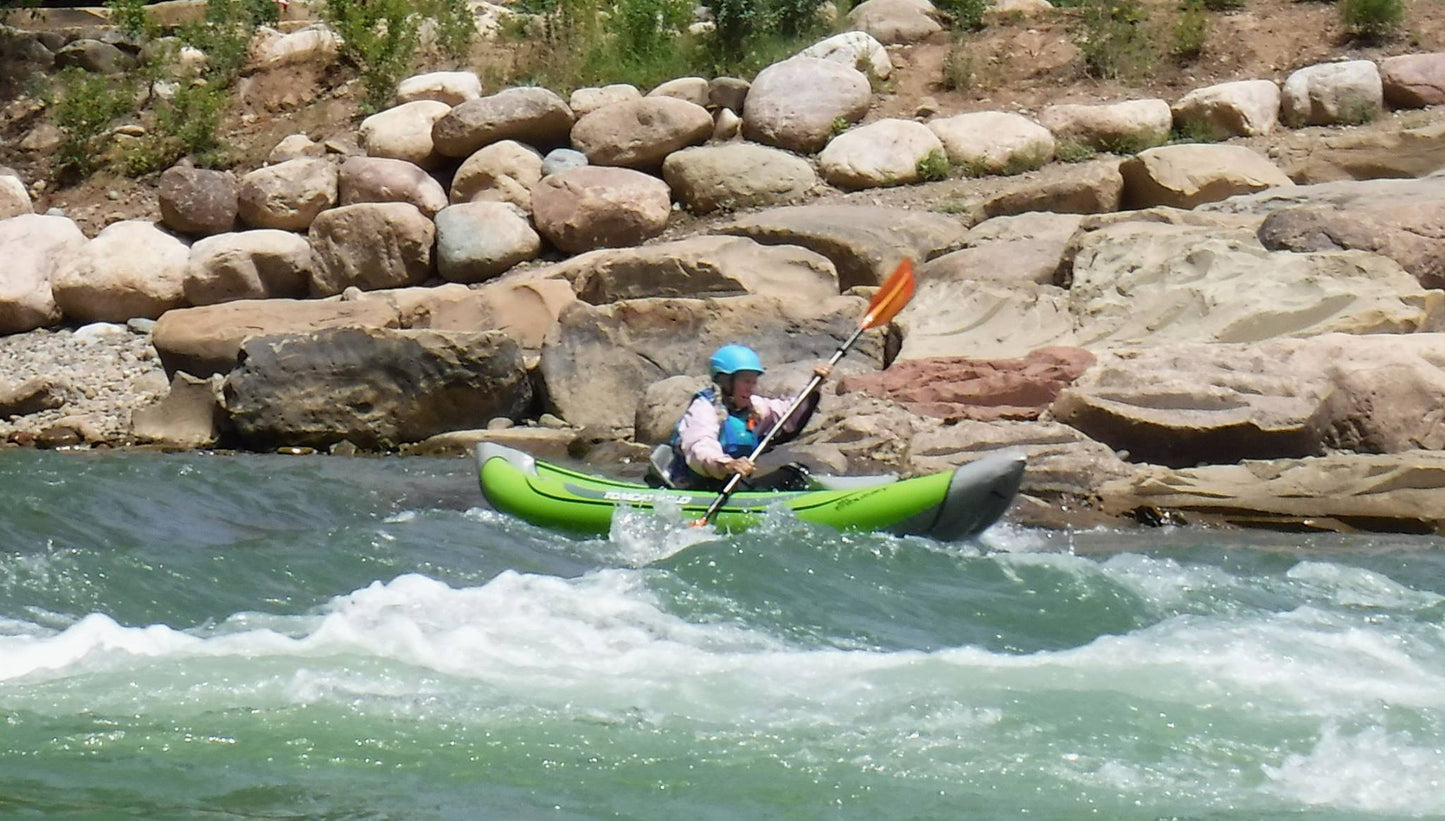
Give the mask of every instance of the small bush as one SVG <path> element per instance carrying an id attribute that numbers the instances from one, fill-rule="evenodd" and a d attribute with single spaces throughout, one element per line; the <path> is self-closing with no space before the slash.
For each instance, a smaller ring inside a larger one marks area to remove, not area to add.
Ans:
<path id="1" fill-rule="evenodd" d="M 106 0 L 105 6 L 109 12 L 112 23 L 122 31 L 134 37 L 140 37 L 147 36 L 150 31 L 150 26 L 145 10 L 145 0 Z"/>
<path id="2" fill-rule="evenodd" d="M 476 21 L 466 0 L 431 0 L 431 14 L 437 25 L 438 42 L 444 52 L 455 60 L 463 61 L 469 56 L 471 47 L 477 33 Z"/>
<path id="3" fill-rule="evenodd" d="M 1368 41 L 1376 41 L 1386 38 L 1400 29 L 1404 20 L 1404 7 L 1403 0 L 1339 0 L 1341 19 L 1347 31 L 1356 39 Z"/>
<path id="4" fill-rule="evenodd" d="M 935 148 L 925 156 L 919 159 L 915 165 L 920 179 L 927 182 L 946 180 L 951 170 L 951 165 L 945 153 Z"/>
<path id="5" fill-rule="evenodd" d="M 1151 72 L 1156 61 L 1155 51 L 1146 27 L 1147 12 L 1141 0 L 1085 0 L 1082 5 L 1082 29 L 1075 41 L 1083 54 L 1088 72 L 1094 76 L 1106 79 L 1130 79 L 1144 77 Z"/>
<path id="6" fill-rule="evenodd" d="M 183 41 L 205 53 L 207 60 L 206 75 L 209 82 L 229 85 L 240 73 L 247 61 L 251 39 L 258 25 L 269 21 L 274 23 L 277 12 L 273 1 L 259 4 L 254 0 L 208 0 L 205 20 L 182 27 L 179 35 Z"/>
<path id="7" fill-rule="evenodd" d="M 775 28 L 785 37 L 799 37 L 817 32 L 820 28 L 819 10 L 821 6 L 821 0 L 773 0 L 771 11 Z"/>
<path id="8" fill-rule="evenodd" d="M 408 0 L 325 0 L 324 15 L 328 23 L 343 39 L 343 53 L 359 70 L 364 90 L 362 102 L 364 108 L 374 110 L 384 107 L 391 99 L 397 84 L 412 67 L 419 41 L 419 18 L 414 4 Z"/>
<path id="9" fill-rule="evenodd" d="M 954 35 L 943 61 L 941 84 L 945 90 L 955 91 L 964 91 L 974 86 L 978 72 L 975 57 L 962 36 Z"/>
<path id="10" fill-rule="evenodd" d="M 1247 0 L 1203 0 L 1203 4 L 1206 9 L 1217 12 L 1231 11 L 1241 9 L 1246 6 Z"/>
<path id="11" fill-rule="evenodd" d="M 1209 21 L 1202 0 L 1185 0 L 1181 6 L 1179 15 L 1175 22 L 1172 34 L 1170 51 L 1175 58 L 1184 61 L 1193 61 L 1201 55 L 1208 37 Z"/>
<path id="12" fill-rule="evenodd" d="M 983 28 L 983 17 L 989 5 L 987 0 L 939 0 L 934 5 L 939 9 L 949 15 L 953 20 L 953 27 L 955 31 L 975 31 Z"/>
<path id="13" fill-rule="evenodd" d="M 1205 119 L 1180 120 L 1171 133 L 1171 141 L 1181 143 L 1210 143 L 1219 141 L 1229 135 L 1216 132 L 1215 128 Z"/>
<path id="14" fill-rule="evenodd" d="M 61 175 L 75 174 L 87 175 L 96 168 L 103 149 L 103 141 L 112 120 L 135 113 L 136 105 L 133 90 L 123 81 L 103 75 L 91 74 L 76 66 L 61 71 L 49 103 L 52 120 L 63 136 L 56 158 L 56 170 Z"/>
<path id="15" fill-rule="evenodd" d="M 604 30 L 614 37 L 622 61 L 637 64 L 655 63 L 658 59 L 674 55 L 678 45 L 677 30 L 687 22 L 692 12 L 687 0 L 616 0 L 612 15 L 604 25 Z"/>

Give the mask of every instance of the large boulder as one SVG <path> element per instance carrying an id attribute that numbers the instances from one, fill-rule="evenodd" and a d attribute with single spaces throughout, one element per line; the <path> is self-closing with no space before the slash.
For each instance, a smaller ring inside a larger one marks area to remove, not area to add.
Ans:
<path id="1" fill-rule="evenodd" d="M 1271 133 L 1278 124 L 1281 100 L 1280 87 L 1273 80 L 1242 80 L 1213 85 L 1189 92 L 1171 107 L 1175 126 L 1180 131 L 1216 139 L 1265 135 Z"/>
<path id="2" fill-rule="evenodd" d="M 33 213 L 33 204 L 23 182 L 17 177 L 6 174 L 0 174 L 0 220 Z"/>
<path id="3" fill-rule="evenodd" d="M 817 176 L 808 162 L 794 154 L 758 144 L 740 142 L 684 149 L 669 155 L 662 165 L 663 177 L 681 203 L 696 215 L 714 211 L 784 203 L 801 198 L 817 186 Z"/>
<path id="4" fill-rule="evenodd" d="M 980 218 L 1015 215 L 1041 211 L 1074 214 L 1101 214 L 1118 210 L 1122 201 L 1123 181 L 1117 160 L 1104 158 L 1068 167 L 1050 175 L 1011 181 L 994 193 L 981 197 L 976 206 Z"/>
<path id="5" fill-rule="evenodd" d="M 633 85 L 620 83 L 599 87 L 587 87 L 574 90 L 569 97 L 568 104 L 575 117 L 580 118 L 609 105 L 643 99 L 642 92 Z"/>
<path id="6" fill-rule="evenodd" d="M 929 0 L 865 0 L 848 13 L 847 19 L 853 27 L 870 35 L 885 44 L 904 44 L 915 43 L 943 30 L 937 19 L 939 13 Z"/>
<path id="7" fill-rule="evenodd" d="M 87 242 L 86 237 L 69 217 L 27 214 L 0 220 L 0 259 L 7 261 L 0 268 L 0 335 L 25 332 L 58 322 L 62 315 L 52 292 L 52 281 L 58 269 L 64 266 Z"/>
<path id="8" fill-rule="evenodd" d="M 650 97 L 606 106 L 578 119 L 571 132 L 571 140 L 574 147 L 587 155 L 590 164 L 656 170 L 669 154 L 682 148 L 706 141 L 713 131 L 713 121 L 706 109 L 697 104 L 666 96 Z"/>
<path id="9" fill-rule="evenodd" d="M 191 246 L 188 269 L 182 288 L 186 298 L 191 305 L 201 306 L 242 299 L 264 299 L 282 297 L 300 297 L 306 295 L 312 264 L 312 250 L 306 238 L 293 233 L 271 229 L 214 235 L 200 240 Z"/>
<path id="10" fill-rule="evenodd" d="M 530 214 L 532 190 L 543 177 L 543 160 L 535 149 L 513 140 L 503 140 L 481 148 L 466 159 L 457 170 L 453 178 L 449 195 L 451 203 L 456 204 L 475 201 L 484 201 L 510 203 Z"/>
<path id="11" fill-rule="evenodd" d="M 472 71 L 439 71 L 420 74 L 404 79 L 398 84 L 396 95 L 398 105 L 423 100 L 439 101 L 451 107 L 482 96 L 482 88 L 480 78 Z"/>
<path id="12" fill-rule="evenodd" d="M 55 68 L 60 69 L 77 67 L 89 72 L 103 74 L 121 74 L 133 66 L 135 61 L 123 51 L 112 44 L 89 38 L 81 38 L 70 42 L 55 53 Z"/>
<path id="13" fill-rule="evenodd" d="M 537 230 L 554 246 L 569 253 L 579 253 L 599 248 L 635 245 L 662 232 L 671 213 L 671 197 L 666 182 L 631 169 L 587 166 L 545 177 L 533 190 L 532 211 Z"/>
<path id="14" fill-rule="evenodd" d="M 988 280 L 1017 283 L 1057 284 L 1062 282 L 1069 266 L 1068 247 L 1072 229 L 1065 232 L 978 242 L 970 231 L 970 246 L 932 259 L 917 268 L 917 280 L 922 283 L 947 281 Z M 1076 226 L 1079 218 L 1072 215 L 1048 215 L 1061 217 Z M 988 221 L 1025 219 L 1033 214 L 1020 217 L 1001 217 Z"/>
<path id="15" fill-rule="evenodd" d="M 1104 353 L 1096 366 L 1061 393 L 1051 409 L 1053 417 L 1139 460 L 1178 467 L 1207 463 L 1229 463 L 1244 458 L 1269 458 L 1319 455 L 1331 449 L 1389 453 L 1445 446 L 1445 427 L 1437 411 L 1445 397 L 1445 377 L 1437 352 L 1443 336 L 1436 334 L 1349 336 L 1337 334 L 1303 339 L 1278 339 L 1260 343 L 1162 345 Z"/>
<path id="16" fill-rule="evenodd" d="M 1124 221 L 1082 235 L 1077 242 L 1070 301 L 1080 321 L 1079 343 L 1090 348 L 1171 341 L 1246 342 L 1286 336 L 1310 336 L 1338 331 L 1358 334 L 1418 331 L 1432 327 L 1445 307 L 1445 293 L 1427 291 L 1394 261 L 1365 252 L 1309 253 L 1271 252 L 1263 247 L 1250 229 L 1209 225 L 1168 225 L 1156 222 Z"/>
<path id="17" fill-rule="evenodd" d="M 1024 116 L 1007 112 L 981 111 L 934 119 L 926 125 L 939 139 L 950 163 L 964 168 L 973 174 L 1013 174 L 1035 169 L 1054 159 L 1056 141 L 1051 131 Z"/>
<path id="18" fill-rule="evenodd" d="M 549 270 L 548 274 L 571 281 L 580 299 L 596 305 L 628 299 L 729 296 L 747 294 L 765 295 L 811 303 L 826 300 L 838 294 L 837 276 L 833 264 L 823 256 L 796 246 L 765 246 L 741 237 L 703 236 L 636 248 L 596 251 L 573 258 Z"/>
<path id="19" fill-rule="evenodd" d="M 223 410 L 220 403 L 221 377 L 216 375 L 203 379 L 179 371 L 172 379 L 169 392 L 162 400 L 152 405 L 136 409 L 131 416 L 132 433 L 139 441 L 193 449 L 213 447 L 221 442 L 225 422 Z"/>
<path id="20" fill-rule="evenodd" d="M 472 283 L 496 277 L 519 263 L 536 258 L 541 250 L 541 239 L 524 213 L 514 205 L 502 202 L 470 202 L 449 206 L 438 213 L 435 220 L 437 236 L 437 267 L 440 275 L 451 282 Z"/>
<path id="21" fill-rule="evenodd" d="M 426 169 L 436 168 L 443 159 L 431 137 L 434 124 L 452 112 L 452 105 L 427 98 L 401 104 L 368 117 L 361 124 L 358 131 L 359 143 L 368 156 L 405 160 Z"/>
<path id="22" fill-rule="evenodd" d="M 152 341 L 168 374 L 183 372 L 199 377 L 227 373 L 237 364 L 242 342 L 254 336 L 298 334 L 335 327 L 395 328 L 400 326 L 401 320 L 397 307 L 388 301 L 377 299 L 347 301 L 268 299 L 264 300 L 240 300 L 207 306 L 172 310 L 161 316 L 152 330 Z"/>
<path id="23" fill-rule="evenodd" d="M 448 431 L 475 427 L 479 421 L 500 417 L 519 418 L 532 402 L 531 386 L 517 342 L 501 332 L 454 332 L 344 328 L 302 334 L 253 338 L 244 345 L 241 362 L 225 381 L 224 404 L 238 437 L 249 447 L 264 449 L 282 445 L 325 447 L 344 440 L 366 449 L 389 449 Z"/>
<path id="24" fill-rule="evenodd" d="M 666 81 L 653 88 L 646 96 L 655 98 L 660 97 L 672 98 L 688 102 L 703 108 L 709 107 L 710 101 L 710 82 L 707 78 L 692 76 L 694 77 L 681 77 Z"/>
<path id="25" fill-rule="evenodd" d="M 224 233 L 234 229 L 238 211 L 239 184 L 232 173 L 203 169 L 177 166 L 169 169 L 161 175 L 158 185 L 158 197 L 162 223 L 179 233 L 202 236 Z"/>
<path id="26" fill-rule="evenodd" d="M 324 25 L 315 25 L 272 37 L 258 37 L 254 59 L 255 64 L 262 69 L 275 70 L 308 64 L 324 67 L 336 61 L 339 56 L 341 43 L 337 35 Z"/>
<path id="27" fill-rule="evenodd" d="M 1428 288 L 1445 288 L 1445 177 L 1400 180 L 1345 181 L 1275 189 L 1249 196 L 1240 196 L 1204 207 L 1209 211 L 1262 217 L 1257 233 L 1262 244 L 1268 249 L 1309 252 L 1359 249 L 1392 258 Z"/>
<path id="28" fill-rule="evenodd" d="M 1437 52 L 1425 54 L 1410 54 L 1384 58 L 1379 64 L 1384 101 L 1394 108 L 1421 108 L 1445 103 L 1445 53 Z"/>
<path id="29" fill-rule="evenodd" d="M 1419 450 L 1389 455 L 1339 453 L 1298 459 L 1253 459 L 1233 465 L 1210 465 L 1176 470 L 1160 466 L 1143 466 L 1131 476 L 1115 478 L 1099 486 L 1097 496 L 1106 512 L 1121 514 L 1143 507 L 1185 512 L 1187 519 L 1295 531 L 1336 531 L 1354 534 L 1364 531 L 1439 533 L 1445 526 L 1441 511 L 1445 496 L 1445 453 Z"/>
<path id="30" fill-rule="evenodd" d="M 1414 123 L 1408 118 L 1390 118 L 1367 129 L 1345 129 L 1332 133 L 1304 132 L 1290 135 L 1271 150 L 1278 153 L 1277 162 L 1296 183 L 1309 184 L 1345 180 L 1364 180 L 1418 177 L 1431 174 L 1445 165 L 1445 122 Z"/>
<path id="31" fill-rule="evenodd" d="M 1293 186 L 1294 182 L 1262 154 L 1242 145 L 1179 144 L 1148 149 L 1121 162 L 1120 172 L 1124 180 L 1123 207 L 1137 209 L 1161 205 L 1187 209 L 1206 203 L 1277 187 Z"/>
<path id="32" fill-rule="evenodd" d="M 897 363 L 881 373 L 846 376 L 839 381 L 837 391 L 842 394 L 856 391 L 896 402 L 916 414 L 953 421 L 964 419 L 987 421 L 1001 419 L 1034 420 L 1055 401 L 1060 392 L 1094 364 L 1096 358 L 1087 351 L 1076 348 L 1041 348 L 1017 359 L 926 358 Z"/>
<path id="33" fill-rule="evenodd" d="M 323 159 L 301 158 L 258 169 L 247 174 L 242 178 L 238 200 L 238 209 L 241 220 L 251 227 L 299 231 L 306 231 L 321 212 L 336 205 L 338 198 L 338 173 L 335 166 Z"/>
<path id="34" fill-rule="evenodd" d="M 313 223 L 309 235 L 314 254 L 311 287 L 312 294 L 323 296 L 338 294 L 350 287 L 373 290 L 419 284 L 431 273 L 435 228 L 433 222 L 408 203 L 368 203 L 340 207 L 325 212 Z"/>
<path id="35" fill-rule="evenodd" d="M 866 114 L 871 101 L 871 87 L 867 77 L 856 69 L 826 60 L 808 57 L 796 57 L 767 67 L 757 75 L 747 95 L 743 111 L 743 134 L 749 139 L 788 150 L 810 153 L 821 149 L 833 134 L 837 121 L 856 122 Z"/>
<path id="36" fill-rule="evenodd" d="M 1191 225 L 1128 220 L 1081 233 L 1073 242 L 1072 288 L 1067 291 L 1047 285 L 971 280 L 920 278 L 916 296 L 895 320 L 903 335 L 899 360 L 944 356 L 1019 357 L 1036 348 L 1053 345 L 1084 347 L 1092 351 L 1184 341 L 1239 342 L 1330 333 L 1407 333 L 1435 328 L 1445 307 L 1445 294 L 1424 289 L 1396 263 L 1381 256 L 1355 251 L 1310 254 L 1267 251 L 1255 238 L 1254 229 L 1216 220 Z"/>
<path id="37" fill-rule="evenodd" d="M 1059 143 L 1071 143 L 1104 151 L 1131 153 L 1165 143 L 1168 139 L 1173 125 L 1173 116 L 1168 103 L 1161 99 L 1150 98 L 1098 105 L 1068 104 L 1048 106 L 1039 114 L 1038 122 L 1052 132 Z"/>
<path id="38" fill-rule="evenodd" d="M 962 247 L 968 228 L 958 220 L 942 214 L 872 206 L 844 205 L 803 205 L 778 208 L 752 214 L 718 227 L 717 233 L 745 236 L 767 245 L 798 245 L 826 256 L 837 268 L 840 289 L 882 284 L 904 257 L 921 262 Z"/>
<path id="39" fill-rule="evenodd" d="M 1372 60 L 1354 60 L 1309 66 L 1293 72 L 1284 83 L 1282 93 L 1282 119 L 1290 126 L 1358 124 L 1375 119 L 1381 111 L 1383 103 L 1383 90 L 1379 69 Z"/>
<path id="40" fill-rule="evenodd" d="M 1319 206 L 1290 208 L 1274 212 L 1265 219 L 1257 233 L 1261 243 L 1272 250 L 1311 252 L 1356 249 L 1374 252 L 1393 259 L 1427 288 L 1445 288 L 1445 200 L 1427 206 L 1398 204 L 1345 210 Z"/>
<path id="41" fill-rule="evenodd" d="M 911 120 L 881 119 L 853 129 L 833 138 L 819 156 L 820 172 L 829 183 L 842 188 L 869 188 L 909 184 L 920 181 L 922 177 L 919 167 L 922 161 L 934 154 L 943 155 L 943 146 L 938 137 L 926 126 Z"/>
<path id="42" fill-rule="evenodd" d="M 823 360 L 855 330 L 866 303 L 856 297 L 836 297 L 820 302 L 788 302 L 768 297 L 743 296 L 712 299 L 639 299 L 594 306 L 577 302 L 561 314 L 558 327 L 543 346 L 540 372 L 552 411 L 573 425 L 623 432 L 635 428 L 637 404 L 648 385 L 667 377 L 705 372 L 707 355 L 721 344 L 747 339 L 771 368 L 789 362 Z M 854 362 L 881 361 L 881 336 L 870 334 L 858 343 L 851 356 Z"/>
<path id="43" fill-rule="evenodd" d="M 831 36 L 802 50 L 797 56 L 809 57 L 833 61 L 854 68 L 863 68 L 874 77 L 885 80 L 892 74 L 893 65 L 886 49 L 878 40 L 865 31 L 847 31 Z"/>
<path id="44" fill-rule="evenodd" d="M 450 157 L 467 157 L 486 145 L 509 139 L 535 146 L 548 148 L 566 144 L 574 121 L 574 115 L 563 100 L 548 89 L 537 87 L 507 89 L 496 94 L 462 103 L 436 122 L 432 130 L 432 138 L 439 152 Z"/>
<path id="45" fill-rule="evenodd" d="M 183 284 L 186 276 L 189 253 L 188 243 L 159 229 L 155 224 L 144 220 L 128 220 L 111 224 L 69 257 L 69 261 L 55 272 L 52 284 L 55 300 L 68 320 L 80 322 L 123 322 L 132 318 L 156 318 L 166 311 L 184 304 Z"/>
<path id="46" fill-rule="evenodd" d="M 376 157 L 349 157 L 340 167 L 338 177 L 339 203 L 343 206 L 364 203 L 397 202 L 411 204 L 427 217 L 432 217 L 448 204 L 447 194 L 440 184 L 420 166 L 408 161 Z"/>

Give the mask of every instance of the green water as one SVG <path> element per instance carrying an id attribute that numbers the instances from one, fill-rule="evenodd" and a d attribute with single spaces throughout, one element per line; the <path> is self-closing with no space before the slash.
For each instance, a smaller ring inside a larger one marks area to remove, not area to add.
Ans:
<path id="1" fill-rule="evenodd" d="M 626 519 L 607 540 L 565 539 L 484 509 L 469 460 L 0 452 L 0 818 L 528 818 L 1015 818 L 1204 819 L 1445 818 L 1445 559 L 1440 540 L 1411 537 L 1307 537 L 1194 530 L 1054 532 L 1000 526 L 975 543 L 839 534 L 780 518 L 742 537 L 714 538 L 656 518 Z"/>

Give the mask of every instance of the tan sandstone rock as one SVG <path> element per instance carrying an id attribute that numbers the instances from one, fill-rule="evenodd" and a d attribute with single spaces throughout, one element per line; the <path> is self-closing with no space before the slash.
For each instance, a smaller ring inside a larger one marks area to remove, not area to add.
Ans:
<path id="1" fill-rule="evenodd" d="M 81 322 L 122 322 L 132 318 L 156 318 L 166 311 L 184 304 L 183 284 L 186 275 L 189 253 L 188 244 L 145 220 L 127 220 L 112 224 L 70 256 L 69 261 L 55 272 L 52 287 L 56 301 L 66 318 Z"/>

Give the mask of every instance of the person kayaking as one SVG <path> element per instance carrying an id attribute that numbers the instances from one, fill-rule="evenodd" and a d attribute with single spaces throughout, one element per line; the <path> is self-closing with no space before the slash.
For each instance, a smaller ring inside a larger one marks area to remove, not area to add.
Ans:
<path id="1" fill-rule="evenodd" d="M 668 478 L 674 488 L 720 490 L 732 474 L 740 474 L 753 489 L 783 490 L 802 489 L 808 474 L 801 465 L 788 465 L 761 477 L 750 479 L 757 468 L 749 457 L 773 425 L 784 425 L 773 440 L 775 444 L 792 439 L 805 427 L 819 401 L 819 390 L 812 391 L 789 420 L 780 419 L 790 406 L 790 400 L 765 397 L 754 393 L 759 378 L 765 371 L 760 358 L 753 349 L 736 343 L 719 347 L 708 360 L 713 386 L 696 393 L 676 427 L 671 443 L 673 453 Z M 821 380 L 830 376 L 831 366 L 822 362 L 813 371 Z"/>

